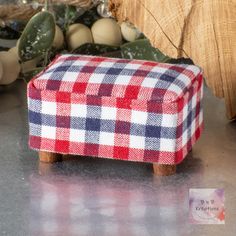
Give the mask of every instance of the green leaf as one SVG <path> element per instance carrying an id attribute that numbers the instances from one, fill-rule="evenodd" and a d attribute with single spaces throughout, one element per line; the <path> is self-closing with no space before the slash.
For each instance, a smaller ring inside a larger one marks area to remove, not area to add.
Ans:
<path id="1" fill-rule="evenodd" d="M 55 23 L 54 18 L 52 14 L 46 11 L 38 13 L 30 19 L 23 32 L 19 42 L 19 51 L 18 49 L 20 59 L 23 61 L 27 61 L 35 58 L 43 54 L 50 49 L 51 46 L 53 42 L 55 33 Z"/>
<path id="2" fill-rule="evenodd" d="M 72 53 L 76 54 L 91 55 L 100 55 L 117 51 L 121 50 L 120 49 L 120 47 L 111 46 L 107 45 L 91 43 L 87 43 L 82 45 L 81 46 L 74 50 L 73 51 Z"/>
<path id="3" fill-rule="evenodd" d="M 128 59 L 137 59 L 154 61 L 161 62 L 165 62 L 170 58 L 162 53 L 161 51 L 153 47 L 148 39 L 144 38 L 145 39 L 140 39 L 133 42 L 126 43 L 122 45 L 121 44 L 121 49 L 122 57 Z"/>
<path id="4" fill-rule="evenodd" d="M 102 17 L 99 15 L 98 15 L 97 11 L 97 7 L 94 7 L 86 11 L 85 12 L 85 13 L 80 16 L 76 21 L 76 23 L 80 23 L 84 24 L 89 27 L 91 27 L 94 23 L 95 22 Z"/>
<path id="5" fill-rule="evenodd" d="M 55 16 L 56 22 L 65 32 L 67 27 L 67 26 L 73 23 L 79 17 L 79 13 L 76 8 L 75 6 L 61 4 L 59 5 L 53 5 L 53 9 Z"/>

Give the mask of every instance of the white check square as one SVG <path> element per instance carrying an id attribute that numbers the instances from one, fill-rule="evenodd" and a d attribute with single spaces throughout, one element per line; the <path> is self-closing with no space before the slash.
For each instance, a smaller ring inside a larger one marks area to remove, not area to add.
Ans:
<path id="1" fill-rule="evenodd" d="M 42 126 L 41 131 L 41 135 L 43 138 L 54 139 L 55 141 L 56 137 L 56 127 L 44 126 Z"/>
<path id="2" fill-rule="evenodd" d="M 89 79 L 88 83 L 93 84 L 102 84 L 102 82 L 104 79 L 105 74 L 91 74 L 90 78 Z"/>
<path id="3" fill-rule="evenodd" d="M 101 119 L 104 120 L 116 120 L 116 115 L 117 109 L 112 107 L 102 107 L 101 114 Z"/>
<path id="4" fill-rule="evenodd" d="M 143 65 L 139 64 L 128 63 L 127 65 L 126 63 L 125 69 L 129 69 L 136 70 L 138 69 Z"/>
<path id="5" fill-rule="evenodd" d="M 138 111 L 134 110 L 132 110 L 131 117 L 131 122 L 137 124 L 143 124 L 143 125 L 147 124 L 147 120 L 148 114 L 147 112 Z"/>
<path id="6" fill-rule="evenodd" d="M 69 72 L 67 71 L 64 76 L 63 79 L 63 81 L 71 82 L 75 82 L 77 80 L 78 74 L 79 73 L 73 72 Z M 73 84 L 72 85 L 73 87 Z"/>
<path id="7" fill-rule="evenodd" d="M 187 144 L 188 140 L 188 129 L 186 129 L 184 133 L 182 135 L 182 146 L 185 146 Z"/>
<path id="8" fill-rule="evenodd" d="M 54 115 L 54 117 L 57 113 L 57 106 L 56 102 L 51 102 L 43 101 L 42 104 L 42 112 L 43 114 Z"/>
<path id="9" fill-rule="evenodd" d="M 71 65 L 76 66 L 84 66 L 88 64 L 88 61 L 87 60 L 81 61 L 83 60 L 74 60 L 73 64 Z"/>
<path id="10" fill-rule="evenodd" d="M 161 138 L 160 143 L 160 151 L 173 152 L 175 152 L 176 148 L 174 147 L 176 147 L 176 143 L 175 140 L 169 139 Z"/>
<path id="11" fill-rule="evenodd" d="M 155 86 L 158 81 L 157 79 L 147 78 L 146 77 L 143 81 L 141 86 L 144 87 L 151 88 L 155 88 Z"/>
<path id="12" fill-rule="evenodd" d="M 161 126 L 164 127 L 177 127 L 177 118 L 178 118 L 177 114 L 162 114 L 162 119 Z"/>
<path id="13" fill-rule="evenodd" d="M 130 148 L 145 149 L 145 137 L 141 136 L 130 135 Z"/>
<path id="14" fill-rule="evenodd" d="M 104 132 L 100 132 L 99 139 L 99 144 L 102 145 L 107 145 L 114 146 L 114 133 Z"/>
<path id="15" fill-rule="evenodd" d="M 169 69 L 165 68 L 156 66 L 152 68 L 154 69 L 151 70 L 151 72 L 156 72 L 161 74 L 165 74 L 165 72 Z"/>
<path id="16" fill-rule="evenodd" d="M 74 129 L 70 129 L 70 136 L 69 138 L 71 142 L 83 142 L 81 143 L 85 142 L 85 130 Z"/>
<path id="17" fill-rule="evenodd" d="M 114 66 L 114 62 L 108 62 L 104 61 L 106 62 L 101 62 L 99 65 L 99 67 L 104 68 L 112 68 Z"/>
<path id="18" fill-rule="evenodd" d="M 192 97 L 191 101 L 192 109 L 196 109 L 195 108 L 197 104 L 197 94 L 196 94 Z"/>
<path id="19" fill-rule="evenodd" d="M 132 77 L 130 76 L 120 75 L 116 78 L 115 83 L 115 84 L 122 85 L 128 85 L 129 84 Z"/>
<path id="20" fill-rule="evenodd" d="M 188 115 L 188 104 L 186 104 L 183 108 L 182 112 L 183 114 L 182 120 L 184 121 L 187 117 Z"/>
<path id="21" fill-rule="evenodd" d="M 191 137 L 196 131 L 196 118 L 194 118 L 191 123 Z"/>
<path id="22" fill-rule="evenodd" d="M 69 114 L 73 117 L 80 117 L 84 118 L 87 117 L 87 106 L 83 104 L 71 104 L 71 114 Z"/>

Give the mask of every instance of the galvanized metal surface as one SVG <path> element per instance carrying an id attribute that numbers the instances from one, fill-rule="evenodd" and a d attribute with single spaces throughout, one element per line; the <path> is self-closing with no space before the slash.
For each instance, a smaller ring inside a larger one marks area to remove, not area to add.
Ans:
<path id="1" fill-rule="evenodd" d="M 18 236 L 37 235 L 69 236 L 74 235 L 106 235 L 139 236 L 150 235 L 171 236 L 204 235 L 209 236 L 213 235 L 236 236 L 236 180 L 235 176 L 236 158 L 236 122 L 230 123 L 225 117 L 224 105 L 222 101 L 214 97 L 206 90 L 204 102 L 205 132 L 195 147 L 192 152 L 178 168 L 176 175 L 167 177 L 157 177 L 152 175 L 152 168 L 151 164 L 136 163 L 81 157 L 68 157 L 67 161 L 51 165 L 38 163 L 37 153 L 28 149 L 27 142 L 28 133 L 26 95 L 26 86 L 22 81 L 18 81 L 9 87 L 0 87 L 0 235 Z M 188 194 L 189 188 L 224 188 L 226 195 L 226 225 L 191 225 L 188 221 Z"/>

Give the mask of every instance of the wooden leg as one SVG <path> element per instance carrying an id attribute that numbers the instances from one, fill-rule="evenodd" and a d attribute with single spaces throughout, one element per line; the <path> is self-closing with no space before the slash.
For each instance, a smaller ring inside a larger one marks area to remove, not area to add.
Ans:
<path id="1" fill-rule="evenodd" d="M 54 168 L 54 164 L 52 163 L 48 163 L 40 161 L 39 160 L 38 165 L 39 174 L 43 176 L 52 175 L 53 173 Z"/>
<path id="2" fill-rule="evenodd" d="M 154 176 L 155 175 L 162 176 L 166 176 L 175 174 L 176 172 L 176 165 L 171 165 L 159 164 L 153 163 Z"/>
<path id="3" fill-rule="evenodd" d="M 56 153 L 52 153 L 43 151 L 41 151 L 40 150 L 39 155 L 40 162 L 51 163 L 62 161 L 62 155 Z"/>

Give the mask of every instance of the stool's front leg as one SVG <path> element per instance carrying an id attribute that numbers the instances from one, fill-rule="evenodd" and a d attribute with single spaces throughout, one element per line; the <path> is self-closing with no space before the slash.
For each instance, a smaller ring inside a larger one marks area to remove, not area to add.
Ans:
<path id="1" fill-rule="evenodd" d="M 166 176 L 175 174 L 176 172 L 176 165 L 172 165 L 162 164 L 153 163 L 153 167 L 154 175 L 162 176 Z"/>
<path id="2" fill-rule="evenodd" d="M 39 151 L 39 156 L 40 162 L 52 163 L 62 161 L 62 155 L 60 154 L 48 152 L 43 151 Z"/>

